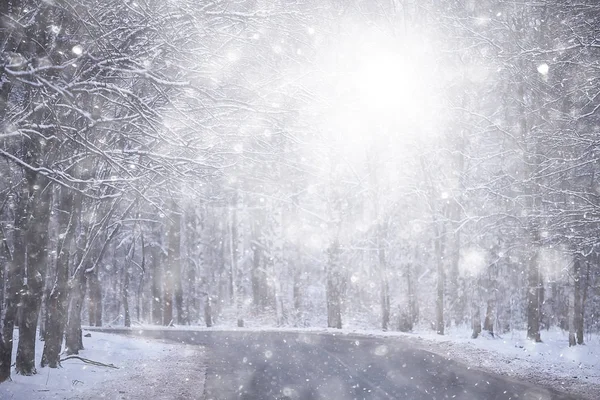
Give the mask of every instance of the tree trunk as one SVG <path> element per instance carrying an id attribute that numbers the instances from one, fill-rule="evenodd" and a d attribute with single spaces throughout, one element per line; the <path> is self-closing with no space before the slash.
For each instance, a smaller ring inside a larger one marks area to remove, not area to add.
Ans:
<path id="1" fill-rule="evenodd" d="M 261 310 L 264 308 L 264 301 L 262 291 L 262 272 L 260 267 L 261 263 L 261 248 L 259 243 L 254 243 L 253 248 L 252 275 L 251 277 L 252 281 L 252 291 L 253 303 L 255 307 Z"/>
<path id="2" fill-rule="evenodd" d="M 82 265 L 72 278 L 71 300 L 68 315 L 68 321 L 65 340 L 66 354 L 70 355 L 75 354 L 79 354 L 79 351 L 83 349 L 81 323 L 81 314 L 86 284 L 85 268 Z"/>
<path id="3" fill-rule="evenodd" d="M 496 304 L 497 282 L 497 264 L 493 263 L 489 267 L 487 285 L 486 292 L 487 302 L 486 311 L 483 328 L 489 335 L 494 336 L 494 329 Z M 494 257 L 496 257 L 498 253 L 494 253 Z"/>
<path id="4" fill-rule="evenodd" d="M 209 328 L 213 326 L 212 315 L 212 310 L 211 299 L 208 295 L 205 302 L 204 311 L 204 316 L 206 327 L 210 327 Z"/>
<path id="5" fill-rule="evenodd" d="M 98 275 L 98 270 L 96 268 L 87 275 L 88 286 L 88 305 L 89 325 L 94 326 L 101 327 L 103 323 L 103 317 L 102 290 Z"/>
<path id="6" fill-rule="evenodd" d="M 144 288 L 145 288 L 146 266 L 146 251 L 143 231 L 142 230 L 140 239 L 141 241 L 141 274 L 139 284 L 136 293 L 136 318 L 138 322 L 142 321 L 146 322 L 146 298 Z"/>
<path id="7" fill-rule="evenodd" d="M 167 326 L 171 326 L 173 323 L 173 275 L 172 271 L 168 270 L 164 273 L 163 292 L 163 304 L 162 325 Z M 168 259 L 166 263 L 167 265 L 171 262 Z"/>
<path id="8" fill-rule="evenodd" d="M 382 330 L 387 331 L 389 327 L 390 315 L 390 304 L 389 285 L 386 260 L 384 245 L 384 229 L 380 221 L 378 228 L 377 236 L 378 250 L 377 249 L 378 257 L 378 267 L 381 283 L 381 318 L 382 318 L 381 322 Z"/>
<path id="9" fill-rule="evenodd" d="M 0 384 L 10 377 L 10 371 L 11 353 L 6 354 L 8 342 L 3 335 L 3 331 L 0 329 Z M 8 283 L 5 279 L 5 266 L 0 264 L 0 316 L 4 315 L 3 310 L 4 305 L 2 299 L 8 301 L 8 297 L 4 297 L 8 289 Z M 5 252 L 5 256 L 8 261 L 7 270 L 11 270 L 12 255 L 1 226 L 0 227 L 0 244 Z M 12 338 L 12 327 L 11 329 L 11 340 Z M 8 377 L 4 375 L 8 372 Z M 8 369 L 4 367 L 8 365 Z"/>
<path id="10" fill-rule="evenodd" d="M 407 265 L 406 270 L 407 292 L 409 305 L 409 309 L 411 321 L 411 326 L 418 322 L 419 318 L 418 300 L 416 295 L 417 289 L 413 286 L 416 285 L 412 277 L 412 272 L 413 264 L 411 263 Z M 415 253 L 413 263 L 418 259 L 418 246 L 415 246 Z"/>
<path id="11" fill-rule="evenodd" d="M 131 319 L 129 305 L 129 295 L 130 273 L 130 266 L 128 262 L 127 265 L 124 266 L 123 271 L 122 293 L 121 294 L 123 307 L 124 323 L 124 327 L 131 327 Z"/>
<path id="12" fill-rule="evenodd" d="M 574 291 L 574 310 L 573 308 L 574 315 L 573 322 L 577 340 L 577 344 L 583 344 L 583 317 L 582 312 L 583 304 L 582 306 L 581 285 L 582 281 L 581 276 L 581 257 L 577 255 L 574 262 L 573 267 Z"/>
<path id="13" fill-rule="evenodd" d="M 60 355 L 66 318 L 67 298 L 68 285 L 62 286 L 62 277 L 57 277 L 57 281 L 50 294 L 47 304 L 47 316 L 45 334 L 44 348 L 41 363 L 42 367 L 48 366 L 51 368 L 57 368 L 60 364 Z M 56 271 L 62 275 L 64 267 L 60 267 L 62 271 Z"/>
<path id="14" fill-rule="evenodd" d="M 299 323 L 303 320 L 302 314 L 302 272 L 301 268 L 297 265 L 294 267 L 293 278 L 293 295 L 294 317 L 294 326 L 304 325 Z"/>
<path id="15" fill-rule="evenodd" d="M 443 249 L 442 238 L 439 232 L 436 232 L 435 245 L 435 253 L 437 265 L 436 304 L 436 332 L 440 335 L 444 335 L 444 285 L 445 277 L 444 270 Z"/>
<path id="16" fill-rule="evenodd" d="M 13 335 L 22 286 L 26 260 L 26 243 L 24 235 L 27 224 L 27 207 L 26 207 L 28 196 L 26 190 L 17 197 L 15 208 L 15 223 L 13 235 L 13 247 L 12 260 L 9 260 L 8 267 L 6 271 L 7 279 L 5 293 L 5 302 L 2 335 L 2 339 L 0 349 L 0 383 L 9 380 L 11 376 L 11 371 L 13 344 Z"/>
<path id="17" fill-rule="evenodd" d="M 57 211 L 58 215 L 57 220 L 60 232 L 59 238 L 62 237 L 58 244 L 56 264 L 56 273 L 55 282 L 47 299 L 46 319 L 44 339 L 45 343 L 41 363 L 42 367 L 48 366 L 52 368 L 57 368 L 60 363 L 60 353 L 63 339 L 66 320 L 68 290 L 69 268 L 69 263 L 71 255 L 70 249 L 75 231 L 75 222 L 80 209 L 80 195 L 77 204 L 74 208 L 74 194 L 66 188 L 61 188 L 61 202 L 58 207 Z M 73 208 L 76 212 L 72 212 Z"/>
<path id="18" fill-rule="evenodd" d="M 575 322 L 575 292 L 574 288 L 570 290 L 568 302 L 568 325 L 569 333 L 568 337 L 569 343 L 569 347 L 576 346 Z M 577 261 L 574 262 L 577 263 Z"/>
<path id="19" fill-rule="evenodd" d="M 493 338 L 494 334 L 494 307 L 493 302 L 492 300 L 488 298 L 486 310 L 486 313 L 484 321 L 483 329 L 489 333 Z"/>
<path id="20" fill-rule="evenodd" d="M 244 292 L 242 283 L 243 281 L 243 275 L 240 269 L 238 260 L 239 256 L 238 239 L 238 218 L 237 214 L 238 210 L 238 194 L 236 189 L 233 194 L 231 202 L 230 215 L 230 256 L 232 281 L 234 282 L 234 286 L 232 286 L 233 294 L 233 301 L 236 308 L 237 326 L 240 327 L 244 327 L 244 312 L 243 308 Z"/>
<path id="21" fill-rule="evenodd" d="M 0 383 L 10 380 L 10 368 L 12 363 L 13 335 L 17 313 L 17 309 L 20 297 L 19 290 L 21 288 L 20 281 L 22 281 L 21 269 L 15 265 L 18 260 L 9 263 L 7 272 L 8 280 L 6 290 L 5 307 L 2 334 L 2 339 L 0 342 Z"/>
<path id="22" fill-rule="evenodd" d="M 340 250 L 338 241 L 334 240 L 329 249 L 329 259 L 327 273 L 327 290 L 326 294 L 327 308 L 327 322 L 329 328 L 333 328 L 342 329 L 342 296 L 344 283 L 342 274 L 340 270 L 340 265 L 339 254 Z"/>
<path id="23" fill-rule="evenodd" d="M 170 268 L 174 285 L 174 295 L 175 307 L 177 314 L 177 322 L 180 326 L 186 324 L 187 320 L 187 316 L 184 312 L 183 307 L 183 294 L 181 270 L 181 214 L 177 203 L 173 201 L 171 217 L 171 223 L 169 239 L 169 260 Z"/>
<path id="24" fill-rule="evenodd" d="M 597 259 L 597 255 L 592 253 L 589 260 L 585 261 L 587 266 L 585 280 L 582 282 L 583 286 L 583 293 L 581 303 L 580 317 L 579 322 L 579 326 L 577 329 L 577 340 L 580 345 L 584 344 L 584 328 L 585 306 L 587 302 L 588 290 L 589 285 L 590 281 L 590 271 L 592 260 Z"/>
<path id="25" fill-rule="evenodd" d="M 2 335 L 2 341 L 0 341 L 0 382 L 4 382 L 11 379 L 12 352 L 13 348 L 13 335 L 18 305 L 20 298 L 20 289 L 22 286 L 22 269 L 17 266 L 20 257 L 15 254 L 13 262 L 9 262 L 7 271 L 8 279 L 6 291 L 5 306 Z M 19 234 L 15 232 L 15 246 Z"/>
<path id="26" fill-rule="evenodd" d="M 537 249 L 533 249 L 533 254 L 529 261 L 528 272 L 528 283 L 529 287 L 527 301 L 527 338 L 536 342 L 541 342 L 540 331 L 540 294 L 541 286 L 538 262 L 539 262 L 538 257 L 539 257 Z"/>
<path id="27" fill-rule="evenodd" d="M 186 296 L 184 316 L 184 322 L 187 324 L 197 323 L 200 319 L 198 310 L 199 310 L 198 304 L 199 300 L 197 290 L 199 285 L 198 278 L 198 263 L 201 263 L 202 255 L 202 251 L 200 248 L 200 244 L 196 242 L 196 214 L 193 208 L 189 208 L 184 215 L 183 231 L 185 242 L 182 247 L 185 248 L 185 262 L 186 268 L 184 272 L 186 285 Z"/>
<path id="28" fill-rule="evenodd" d="M 22 375 L 32 375 L 36 373 L 35 362 L 35 351 L 37 326 L 44 286 L 48 251 L 48 224 L 50 216 L 50 205 L 52 192 L 47 184 L 48 180 L 34 173 L 26 173 L 31 196 L 28 203 L 29 207 L 29 220 L 25 238 L 27 250 L 27 266 L 23 288 L 22 298 L 19 304 L 19 341 L 16 360 L 16 372 Z"/>
<path id="29" fill-rule="evenodd" d="M 479 285 L 478 279 L 472 277 L 469 279 L 471 283 L 471 302 L 472 324 L 472 338 L 474 339 L 478 338 L 482 330 L 481 323 L 481 317 L 480 312 L 478 291 Z"/>
<path id="30" fill-rule="evenodd" d="M 151 252 L 152 284 L 151 293 L 152 291 L 152 323 L 156 325 L 162 325 L 162 310 L 161 281 L 161 269 L 162 253 L 157 244 L 153 244 L 151 248 Z"/>
<path id="31" fill-rule="evenodd" d="M 471 337 L 476 340 L 479 336 L 482 330 L 481 321 L 480 310 L 479 308 L 476 304 L 473 308 L 472 327 L 472 335 Z"/>

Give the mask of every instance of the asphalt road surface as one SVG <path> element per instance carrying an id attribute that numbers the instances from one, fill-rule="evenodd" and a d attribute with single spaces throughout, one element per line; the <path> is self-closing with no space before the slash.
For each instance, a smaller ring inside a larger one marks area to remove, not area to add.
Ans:
<path id="1" fill-rule="evenodd" d="M 228 332 L 208 331 L 204 332 L 176 331 L 161 337 L 192 344 L 202 344 L 208 348 L 208 362 L 205 391 L 205 398 L 215 400 L 241 399 L 246 400 L 261 400 L 265 399 L 288 400 L 415 399 L 455 399 L 474 400 L 513 399 L 526 400 L 577 399 L 550 389 L 483 372 L 415 347 L 409 342 L 400 338 L 356 338 L 343 335 L 277 332 Z M 144 336 L 157 336 L 160 334 L 145 330 Z"/>

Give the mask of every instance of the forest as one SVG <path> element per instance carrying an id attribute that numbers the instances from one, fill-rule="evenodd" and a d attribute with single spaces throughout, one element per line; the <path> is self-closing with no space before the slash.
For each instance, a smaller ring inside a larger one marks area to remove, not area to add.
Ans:
<path id="1" fill-rule="evenodd" d="M 198 325 L 202 326 L 362 328 L 407 331 L 422 325 L 443 335 L 450 326 L 469 325 L 476 337 L 526 329 L 529 340 L 544 341 L 544 330 L 556 326 L 569 332 L 569 345 L 583 345 L 587 333 L 600 332 L 600 4 L 595 0 L 436 0 L 2 0 L 0 10 L 0 382 L 9 380 L 13 361 L 18 374 L 33 375 L 38 367 L 58 367 L 61 353 L 76 354 L 82 349 L 82 326 Z M 19 338 L 15 361 L 11 358 L 15 332 Z M 43 359 L 35 360 L 35 346 L 43 346 Z"/>

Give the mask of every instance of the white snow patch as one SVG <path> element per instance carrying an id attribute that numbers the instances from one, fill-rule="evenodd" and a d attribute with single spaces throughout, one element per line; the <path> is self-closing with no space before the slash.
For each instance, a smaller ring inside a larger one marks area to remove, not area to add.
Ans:
<path id="1" fill-rule="evenodd" d="M 153 398 L 162 392 L 167 398 L 202 398 L 205 376 L 204 349 L 199 346 L 172 344 L 158 340 L 138 338 L 98 332 L 91 332 L 92 337 L 84 338 L 85 350 L 80 351 L 80 356 L 87 359 L 117 366 L 119 369 L 89 365 L 77 360 L 64 361 L 61 368 L 39 368 L 44 342 L 36 342 L 36 359 L 38 374 L 31 376 L 21 376 L 12 371 L 12 381 L 0 384 L 0 399 L 21 399 L 36 400 L 59 399 L 75 399 L 84 400 L 101 398 L 114 399 L 120 398 L 135 399 L 148 399 L 148 393 L 152 393 Z M 18 331 L 15 331 L 14 354 L 18 344 Z"/>

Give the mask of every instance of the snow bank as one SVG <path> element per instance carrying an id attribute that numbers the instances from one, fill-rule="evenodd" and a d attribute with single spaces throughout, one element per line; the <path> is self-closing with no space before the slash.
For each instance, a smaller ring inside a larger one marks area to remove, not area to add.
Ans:
<path id="1" fill-rule="evenodd" d="M 433 352 L 464 363 L 475 368 L 482 369 L 540 385 L 552 387 L 558 390 L 590 399 L 597 399 L 600 392 L 600 337 L 589 334 L 585 345 L 568 347 L 568 333 L 557 329 L 541 332 L 543 343 L 535 343 L 527 339 L 525 331 L 517 331 L 494 337 L 482 336 L 477 339 L 470 339 L 471 332 L 468 328 L 449 330 L 446 336 L 441 336 L 431 332 L 423 332 L 402 335 L 418 343 L 421 347 Z"/>
<path id="2" fill-rule="evenodd" d="M 80 352 L 80 357 L 108 364 L 114 364 L 118 369 L 90 365 L 78 360 L 67 360 L 62 363 L 63 369 L 38 368 L 38 374 L 33 376 L 19 376 L 13 370 L 12 377 L 13 381 L 0 384 L 0 399 L 31 400 L 62 399 L 78 399 L 83 400 L 104 398 L 109 399 L 148 399 L 148 393 L 152 393 L 152 399 L 201 398 L 204 390 L 205 368 L 203 347 L 168 343 L 156 340 L 129 337 L 98 332 L 91 332 L 92 337 L 84 337 L 85 350 Z M 36 344 L 36 361 L 39 365 L 43 348 L 43 341 Z M 16 331 L 14 351 L 19 336 Z"/>

